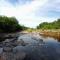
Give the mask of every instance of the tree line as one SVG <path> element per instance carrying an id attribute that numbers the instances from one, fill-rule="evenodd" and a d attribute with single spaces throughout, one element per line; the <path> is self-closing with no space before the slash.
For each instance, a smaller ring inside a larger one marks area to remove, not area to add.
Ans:
<path id="1" fill-rule="evenodd" d="M 3 32 L 12 32 L 21 31 L 27 29 L 27 27 L 20 25 L 15 17 L 10 17 L 4 16 L 0 16 L 0 33 Z"/>
<path id="2" fill-rule="evenodd" d="M 58 20 L 53 22 L 47 23 L 49 22 L 44 22 L 38 25 L 37 28 L 38 29 L 60 29 L 60 19 L 56 19 Z"/>
<path id="3" fill-rule="evenodd" d="M 3 32 L 15 32 L 25 30 L 30 28 L 28 27 L 26 27 L 19 24 L 18 20 L 14 17 L 1 16 L 0 17 L 0 33 Z M 38 29 L 60 29 L 60 19 L 57 19 L 56 21 L 48 23 L 49 22 L 44 22 L 38 25 L 37 28 Z"/>

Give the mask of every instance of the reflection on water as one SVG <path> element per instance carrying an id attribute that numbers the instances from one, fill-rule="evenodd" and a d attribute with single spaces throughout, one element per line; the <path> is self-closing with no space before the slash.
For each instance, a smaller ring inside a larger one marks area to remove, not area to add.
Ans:
<path id="1" fill-rule="evenodd" d="M 40 36 L 40 39 L 41 37 L 44 41 L 45 42 L 52 42 L 50 43 L 54 42 L 53 43 L 59 42 L 57 41 L 59 40 L 51 37 L 44 36 Z"/>
<path id="2" fill-rule="evenodd" d="M 58 36 L 59 37 L 54 36 L 54 37 L 41 34 L 40 35 L 41 37 L 45 39 L 55 41 L 55 40 L 59 42 L 60 42 L 60 37 Z"/>

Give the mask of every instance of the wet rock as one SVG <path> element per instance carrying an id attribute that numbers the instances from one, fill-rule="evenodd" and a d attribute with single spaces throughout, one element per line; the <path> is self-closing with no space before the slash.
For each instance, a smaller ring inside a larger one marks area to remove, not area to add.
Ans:
<path id="1" fill-rule="evenodd" d="M 4 46 L 3 45 L 1 41 L 0 43 L 0 47 Z"/>
<path id="2" fill-rule="evenodd" d="M 43 42 L 43 39 L 39 39 L 40 42 Z"/>
<path id="3" fill-rule="evenodd" d="M 14 42 L 18 40 L 16 37 L 12 39 L 10 39 L 10 42 Z"/>
<path id="4" fill-rule="evenodd" d="M 14 47 L 16 47 L 18 45 L 17 42 L 15 42 L 10 44 Z"/>
<path id="5" fill-rule="evenodd" d="M 17 41 L 17 44 L 20 45 L 24 46 L 28 43 L 26 43 L 21 39 Z"/>
<path id="6" fill-rule="evenodd" d="M 35 37 L 32 37 L 32 39 L 37 40 Z"/>
<path id="7" fill-rule="evenodd" d="M 6 43 L 10 42 L 9 38 L 8 40 L 7 38 L 4 42 L 3 40 L 3 43 Z"/>
<path id="8" fill-rule="evenodd" d="M 24 60 L 26 56 L 26 53 L 24 52 L 17 52 L 15 55 L 15 59 L 18 60 Z"/>
<path id="9" fill-rule="evenodd" d="M 10 47 L 4 47 L 3 50 L 5 52 L 12 52 L 14 50 Z"/>
<path id="10" fill-rule="evenodd" d="M 3 50 L 3 48 L 0 48 L 0 56 L 2 54 Z"/>
<path id="11" fill-rule="evenodd" d="M 2 60 L 15 60 L 14 57 L 14 56 L 13 52 L 3 52 L 2 56 L 1 57 Z"/>
<path id="12" fill-rule="evenodd" d="M 12 46 L 10 42 L 9 43 L 7 42 L 4 43 L 3 41 L 3 47 L 11 47 Z"/>

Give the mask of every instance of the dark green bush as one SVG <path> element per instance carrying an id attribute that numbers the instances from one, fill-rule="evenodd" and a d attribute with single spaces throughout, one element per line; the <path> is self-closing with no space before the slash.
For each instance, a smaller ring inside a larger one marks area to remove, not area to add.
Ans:
<path id="1" fill-rule="evenodd" d="M 20 31 L 24 29 L 24 28 L 25 27 L 20 25 L 15 17 L 12 17 L 0 16 L 0 33 L 3 32 L 13 32 Z"/>

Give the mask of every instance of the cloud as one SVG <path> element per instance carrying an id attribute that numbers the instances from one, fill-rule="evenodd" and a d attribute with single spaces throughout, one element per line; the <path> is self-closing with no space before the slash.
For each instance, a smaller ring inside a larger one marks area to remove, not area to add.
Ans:
<path id="1" fill-rule="evenodd" d="M 20 24 L 25 25 L 25 26 L 29 26 L 29 27 L 36 27 L 40 23 L 45 21 L 49 22 L 50 21 L 52 22 L 53 20 L 55 20 L 58 16 L 60 16 L 60 14 L 57 13 L 60 13 L 60 7 L 59 6 L 60 6 L 60 1 L 59 0 L 14 0 L 12 1 L 12 0 L 0 0 L 0 15 L 6 15 L 6 16 L 15 16 L 18 20 Z M 54 16 L 56 14 L 57 17 Z M 58 3 L 59 3 L 59 4 Z M 53 15 L 53 16 L 52 16 Z"/>
<path id="2" fill-rule="evenodd" d="M 38 10 L 38 7 L 42 6 L 45 2 L 46 0 L 36 0 L 32 1 L 30 4 L 20 5 L 19 4 L 14 7 L 14 6 L 9 3 L 9 2 L 5 0 L 1 0 L 0 3 L 0 12 L 5 15 L 12 16 L 16 16 L 14 15 L 18 16 L 16 15 L 20 16 L 24 16 L 28 14 L 33 13 L 37 8 Z M 41 1 L 45 1 L 43 2 Z"/>
<path id="3" fill-rule="evenodd" d="M 38 10 L 37 11 L 36 15 L 42 16 L 45 17 L 43 16 L 47 17 L 54 18 L 52 17 L 59 18 L 60 16 L 60 0 L 48 0 L 48 2 L 44 5 L 46 6 L 44 6 Z M 40 13 L 40 14 L 39 15 L 39 13 Z"/>

